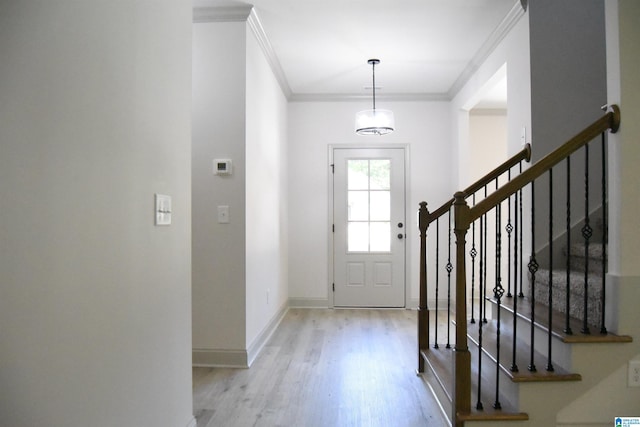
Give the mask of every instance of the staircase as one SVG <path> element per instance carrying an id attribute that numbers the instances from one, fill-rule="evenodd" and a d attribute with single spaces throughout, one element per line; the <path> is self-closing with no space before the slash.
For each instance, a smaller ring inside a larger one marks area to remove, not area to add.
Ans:
<path id="1" fill-rule="evenodd" d="M 534 181 L 546 173 L 553 198 L 552 172 L 555 165 L 568 159 L 572 154 L 609 129 L 616 131 L 620 112 L 615 108 L 557 150 L 522 172 L 522 162 L 530 159 L 530 146 L 431 213 L 423 202 L 418 214 L 421 238 L 420 303 L 418 318 L 419 370 L 439 400 L 453 426 L 560 426 L 558 414 L 572 402 L 591 390 L 630 357 L 619 348 L 632 341 L 630 336 L 620 336 L 607 331 L 602 310 L 606 305 L 603 283 L 606 264 L 605 244 L 590 242 L 591 229 L 587 227 L 585 243 L 570 243 L 565 249 L 565 268 L 541 269 L 534 254 L 526 264 L 524 257 L 522 229 L 531 230 L 531 247 L 535 247 L 535 223 L 523 225 L 523 188 L 530 188 L 531 218 L 535 218 Z M 436 253 L 427 260 L 427 228 L 432 235 L 455 236 L 455 246 L 439 249 L 440 241 L 430 243 Z M 426 302 L 429 286 L 435 289 L 435 296 L 447 295 L 447 302 L 438 305 L 449 309 L 432 311 Z M 508 173 L 508 182 L 498 186 L 499 177 Z M 448 212 L 453 220 L 437 221 Z M 520 165 L 518 176 L 511 178 L 512 170 Z M 496 190 L 488 194 L 487 187 L 495 182 Z M 603 189 L 603 210 L 606 216 L 606 200 Z"/>

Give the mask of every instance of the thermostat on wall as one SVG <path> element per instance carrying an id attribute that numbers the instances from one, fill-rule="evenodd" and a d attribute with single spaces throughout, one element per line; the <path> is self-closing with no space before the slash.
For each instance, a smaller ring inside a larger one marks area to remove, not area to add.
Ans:
<path id="1" fill-rule="evenodd" d="M 214 175 L 231 175 L 232 171 L 232 161 L 229 159 L 214 159 L 213 169 Z"/>

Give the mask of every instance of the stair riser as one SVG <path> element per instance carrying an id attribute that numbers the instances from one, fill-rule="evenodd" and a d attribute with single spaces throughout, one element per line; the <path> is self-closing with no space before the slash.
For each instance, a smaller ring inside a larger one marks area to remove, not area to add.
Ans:
<path id="1" fill-rule="evenodd" d="M 571 346 L 565 343 L 555 335 L 552 335 L 552 362 L 555 367 L 560 367 L 568 371 L 572 371 L 571 362 Z M 523 342 L 528 346 L 531 340 L 531 323 L 527 320 L 518 317 L 516 324 L 516 338 L 519 342 Z M 548 333 L 538 327 L 534 327 L 534 342 L 538 353 L 545 355 L 548 353 Z M 501 320 L 502 325 L 510 330 L 513 330 L 513 315 L 508 309 L 502 309 Z M 534 357 L 534 363 L 538 369 L 544 369 L 547 361 L 545 357 Z M 512 361 L 512 353 L 504 357 L 505 361 Z M 528 364 L 525 366 L 518 366 L 519 370 L 524 370 L 528 368 Z M 547 316 L 547 312 L 537 314 L 538 318 L 541 316 Z M 527 360 L 531 359 L 528 354 Z"/>
<path id="2" fill-rule="evenodd" d="M 600 301 L 598 297 L 588 297 L 588 323 L 592 325 L 598 325 L 602 314 Z M 569 314 L 573 317 L 583 320 L 584 312 L 584 296 L 572 294 L 569 303 Z M 552 293 L 552 305 L 553 309 L 566 314 L 566 290 L 553 288 Z M 536 287 L 535 296 L 537 302 L 547 304 L 548 300 L 548 288 Z"/>
<path id="3" fill-rule="evenodd" d="M 572 295 L 584 295 L 585 291 L 584 286 L 584 272 L 572 272 L 569 276 L 569 290 Z M 598 275 L 589 275 L 587 279 L 587 290 L 589 297 L 596 298 L 600 298 L 602 291 L 602 277 Z M 567 278 L 566 271 L 554 270 L 551 279 L 553 288 L 566 293 L 567 285 Z M 541 269 L 536 273 L 535 280 L 535 290 L 548 289 L 550 280 L 548 270 Z M 530 288 L 528 294 L 530 296 Z"/>
<path id="4" fill-rule="evenodd" d="M 581 272 L 585 272 L 586 261 L 584 257 L 572 256 L 569 261 L 570 269 L 576 271 Z M 590 274 L 601 275 L 603 270 L 603 263 L 602 259 L 598 259 L 590 258 L 587 270 Z"/>
<path id="5" fill-rule="evenodd" d="M 496 371 L 496 363 L 482 351 L 482 402 L 485 408 L 489 408 L 494 404 L 495 400 L 496 380 L 497 376 Z M 499 374 L 500 395 L 499 399 L 501 404 L 505 405 L 509 405 L 514 408 L 518 408 L 519 398 L 519 385 L 515 383 L 500 369 Z M 478 362 L 478 347 L 471 341 L 469 345 L 472 356 L 472 366 L 477 366 Z M 477 392 L 477 375 L 473 375 L 472 382 L 472 392 L 474 396 Z M 477 399 L 471 403 L 475 407 Z M 507 355 L 503 355 L 506 360 Z"/>

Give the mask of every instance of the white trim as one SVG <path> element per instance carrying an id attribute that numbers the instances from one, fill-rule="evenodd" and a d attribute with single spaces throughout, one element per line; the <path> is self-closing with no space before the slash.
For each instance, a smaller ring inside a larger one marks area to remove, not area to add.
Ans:
<path id="1" fill-rule="evenodd" d="M 410 161 L 411 157 L 411 148 L 410 144 L 405 144 L 404 149 L 405 156 L 404 161 L 405 174 L 404 175 L 404 189 L 405 193 L 404 197 L 405 201 L 404 214 L 404 222 L 405 236 L 404 240 L 405 250 L 405 261 L 404 265 L 405 271 L 405 308 L 409 308 L 409 301 L 411 290 L 410 262 L 412 256 L 411 243 L 411 232 L 409 226 L 410 216 L 409 216 L 413 209 L 410 205 L 411 199 L 411 165 Z"/>
<path id="2" fill-rule="evenodd" d="M 413 310 L 417 310 L 419 307 L 419 298 L 412 298 L 408 300 L 407 309 Z M 438 312 L 447 312 L 447 299 L 440 298 L 438 301 Z M 427 303 L 427 308 L 431 311 L 435 311 L 436 303 L 436 298 L 428 298 Z M 453 299 L 452 302 L 453 305 Z M 476 300 L 477 302 L 477 297 Z"/>
<path id="3" fill-rule="evenodd" d="M 277 56 L 266 34 L 256 11 L 252 5 L 201 7 L 193 9 L 193 23 L 222 22 L 247 22 L 267 60 L 275 77 L 288 101 L 295 102 L 315 102 L 358 101 L 371 98 L 367 95 L 361 94 L 351 94 L 293 93 Z M 451 101 L 460 90 L 476 72 L 519 20 L 526 12 L 519 0 L 517 0 L 509 12 L 491 34 L 469 62 L 463 71 L 446 93 L 401 93 L 379 94 L 377 98 L 384 101 Z"/>
<path id="4" fill-rule="evenodd" d="M 329 234 L 327 250 L 328 270 L 328 284 L 327 282 L 328 307 L 331 308 L 335 307 L 334 300 L 334 289 L 335 285 L 334 268 L 334 238 L 335 234 L 334 225 L 334 174 L 335 170 L 334 155 L 334 147 L 336 146 L 330 144 L 328 147 L 328 181 L 328 206 L 327 221 L 328 219 L 327 229 Z"/>
<path id="5" fill-rule="evenodd" d="M 556 422 L 556 427 L 609 427 L 613 424 L 612 423 L 611 421 L 607 422 L 574 422 L 568 421 L 570 422 Z"/>
<path id="6" fill-rule="evenodd" d="M 489 56 L 503 40 L 509 32 L 526 12 L 519 0 L 514 3 L 514 4 L 509 12 L 492 32 L 484 43 L 469 62 L 465 68 L 448 91 L 448 95 L 449 99 L 453 99 L 462 88 L 478 70 L 482 64 L 486 61 Z"/>
<path id="7" fill-rule="evenodd" d="M 283 93 L 288 100 L 292 97 L 292 92 L 280 63 L 266 34 L 255 9 L 252 8 L 248 17 L 247 22 L 267 60 L 274 75 L 280 86 Z"/>
<path id="8" fill-rule="evenodd" d="M 253 5 L 241 5 L 237 6 L 232 6 L 204 7 L 194 8 L 192 22 L 195 23 L 220 22 L 246 22 L 253 8 Z"/>
<path id="9" fill-rule="evenodd" d="M 240 368 L 248 368 L 249 366 L 247 362 L 248 358 L 246 350 L 220 349 L 192 349 L 192 367 L 217 367 Z"/>
<path id="10" fill-rule="evenodd" d="M 258 356 L 266 344 L 277 328 L 288 311 L 289 306 L 286 302 L 249 346 L 247 350 L 221 349 L 192 349 L 192 366 L 197 367 L 220 367 L 243 368 L 249 368 Z"/>
<path id="11" fill-rule="evenodd" d="M 371 95 L 351 93 L 353 94 L 321 93 L 293 93 L 290 97 L 290 102 L 342 102 L 351 101 L 358 102 L 371 99 Z M 376 90 L 376 99 L 384 101 L 415 102 L 434 101 L 450 101 L 448 93 L 395 93 L 379 94 Z"/>
<path id="12" fill-rule="evenodd" d="M 254 340 L 247 350 L 248 366 L 251 366 L 266 344 L 278 327 L 288 311 L 288 305 L 286 302 L 275 315 L 268 324 Z"/>
<path id="13" fill-rule="evenodd" d="M 330 307 L 328 298 L 306 298 L 289 298 L 289 307 L 292 308 L 325 308 L 325 309 Z"/>
<path id="14" fill-rule="evenodd" d="M 279 61 L 267 36 L 255 9 L 252 5 L 204 7 L 193 9 L 193 23 L 246 22 L 259 45 L 283 93 L 288 100 L 292 97 L 292 92 Z"/>
<path id="15" fill-rule="evenodd" d="M 197 422 L 196 418 L 192 416 L 192 418 L 191 418 L 186 426 L 187 427 L 197 427 Z"/>

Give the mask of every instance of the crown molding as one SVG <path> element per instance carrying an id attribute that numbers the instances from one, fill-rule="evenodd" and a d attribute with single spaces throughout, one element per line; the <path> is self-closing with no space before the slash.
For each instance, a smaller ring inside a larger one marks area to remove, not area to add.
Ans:
<path id="1" fill-rule="evenodd" d="M 292 91 L 280 63 L 259 19 L 255 8 L 252 8 L 248 17 L 247 22 L 259 45 L 265 56 L 278 83 L 286 98 L 290 100 L 292 96 Z"/>
<path id="2" fill-rule="evenodd" d="M 193 9 L 193 23 L 220 22 L 246 22 L 253 8 L 253 5 L 240 5 L 236 6 L 199 7 Z"/>
<path id="3" fill-rule="evenodd" d="M 251 5 L 201 7 L 193 9 L 193 23 L 222 22 L 247 22 L 267 60 L 273 73 L 287 100 L 293 102 L 323 102 L 346 101 L 359 101 L 370 99 L 370 95 L 362 94 L 348 94 L 293 93 L 279 61 L 262 25 L 255 8 Z M 517 0 L 509 12 L 477 52 L 451 87 L 447 93 L 425 93 L 407 94 L 403 93 L 389 94 L 380 94 L 375 97 L 380 100 L 408 102 L 413 101 L 451 101 L 481 66 L 519 20 L 526 12 L 527 1 Z"/>
<path id="4" fill-rule="evenodd" d="M 520 19 L 526 12 L 526 6 L 522 4 L 520 0 L 514 3 L 512 8 L 490 35 L 474 56 L 469 62 L 463 71 L 448 91 L 448 98 L 452 100 L 455 96 L 477 71 Z"/>
<path id="5" fill-rule="evenodd" d="M 342 94 L 338 93 L 331 93 L 327 94 L 321 93 L 293 93 L 289 99 L 292 102 L 329 102 L 360 101 L 368 101 L 372 99 L 371 95 L 347 93 Z M 380 94 L 376 93 L 376 101 L 399 102 L 413 102 L 436 101 L 449 101 L 451 100 L 446 93 L 396 93 Z"/>
<path id="6" fill-rule="evenodd" d="M 193 23 L 230 22 L 246 22 L 254 35 L 283 93 L 288 100 L 292 97 L 292 92 L 279 61 L 267 36 L 255 9 L 252 5 L 240 5 L 238 6 L 202 7 L 193 9 Z"/>

